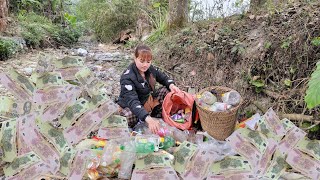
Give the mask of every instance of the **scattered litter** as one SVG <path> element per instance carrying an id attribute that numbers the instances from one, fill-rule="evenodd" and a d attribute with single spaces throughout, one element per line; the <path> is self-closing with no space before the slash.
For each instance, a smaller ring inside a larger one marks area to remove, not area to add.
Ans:
<path id="1" fill-rule="evenodd" d="M 139 123 L 133 130 L 129 129 L 127 119 L 117 114 L 118 107 L 106 93 L 105 84 L 97 79 L 91 70 L 84 66 L 84 60 L 79 57 L 66 57 L 55 61 L 49 59 L 40 59 L 30 78 L 12 69 L 0 74 L 0 83 L 10 90 L 14 97 L 0 96 L 0 117 L 5 119 L 0 126 L 1 161 L 6 162 L 2 167 L 5 175 L 5 179 L 35 179 L 41 177 L 60 177 L 70 179 L 86 179 L 112 178 L 116 177 L 124 179 L 227 179 L 288 179 L 296 177 L 306 179 L 320 179 L 320 142 L 316 140 L 308 140 L 305 132 L 296 126 L 288 119 L 280 119 L 271 108 L 262 116 L 256 114 L 250 118 L 238 124 L 235 131 L 224 141 L 217 140 L 207 133 L 190 129 L 181 130 L 168 124 L 160 119 L 160 131 L 152 135 L 145 123 Z M 224 111 L 240 104 L 241 98 L 237 92 L 231 91 L 220 97 L 214 92 L 207 91 L 195 100 L 204 107 L 216 105 L 215 111 Z M 179 123 L 188 123 L 192 112 L 190 106 L 176 108 L 174 113 L 170 114 L 172 121 Z M 217 103 L 226 103 L 225 109 L 217 107 Z M 96 132 L 95 136 L 91 135 Z"/>

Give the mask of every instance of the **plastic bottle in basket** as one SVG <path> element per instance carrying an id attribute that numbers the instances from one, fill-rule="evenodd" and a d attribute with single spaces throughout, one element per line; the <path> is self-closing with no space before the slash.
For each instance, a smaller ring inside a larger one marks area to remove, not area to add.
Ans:
<path id="1" fill-rule="evenodd" d="M 231 108 L 232 106 L 226 103 L 216 102 L 208 109 L 211 111 L 217 112 L 218 111 L 225 111 Z"/>
<path id="2" fill-rule="evenodd" d="M 201 100 L 205 103 L 209 105 L 210 105 L 214 104 L 217 100 L 217 99 L 212 93 L 208 91 L 204 91 L 201 95 Z"/>
<path id="3" fill-rule="evenodd" d="M 232 91 L 222 94 L 222 100 L 223 102 L 228 104 L 231 105 L 235 106 L 235 105 L 239 104 L 241 97 L 241 95 L 236 91 L 232 90 Z"/>

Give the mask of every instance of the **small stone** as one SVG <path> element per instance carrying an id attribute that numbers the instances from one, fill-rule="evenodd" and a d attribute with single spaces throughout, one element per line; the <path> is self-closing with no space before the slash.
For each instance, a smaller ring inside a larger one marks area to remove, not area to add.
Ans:
<path id="1" fill-rule="evenodd" d="M 24 68 L 23 71 L 25 74 L 25 75 L 30 76 L 32 75 L 33 69 L 34 68 L 32 68 L 26 67 L 28 68 Z"/>
<path id="2" fill-rule="evenodd" d="M 211 52 L 207 54 L 207 59 L 208 61 L 212 61 L 214 58 L 214 56 Z"/>
<path id="3" fill-rule="evenodd" d="M 115 52 L 117 53 L 103 53 L 95 54 L 93 58 L 96 61 L 105 61 L 110 62 L 117 61 L 121 61 L 122 59 L 120 55 L 122 55 L 118 52 L 119 53 Z"/>
<path id="4" fill-rule="evenodd" d="M 77 49 L 76 54 L 80 56 L 86 56 L 88 53 L 88 51 L 82 48 L 78 48 L 80 49 Z"/>
<path id="5" fill-rule="evenodd" d="M 217 41 L 219 39 L 220 35 L 216 33 L 215 32 L 214 41 Z"/>
<path id="6" fill-rule="evenodd" d="M 255 15 L 249 15 L 249 19 L 251 19 L 251 20 L 255 18 Z"/>

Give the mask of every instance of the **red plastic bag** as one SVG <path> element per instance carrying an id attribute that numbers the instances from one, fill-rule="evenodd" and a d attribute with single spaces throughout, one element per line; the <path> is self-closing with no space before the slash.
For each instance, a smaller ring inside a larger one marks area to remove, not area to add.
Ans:
<path id="1" fill-rule="evenodd" d="M 178 111 L 178 110 L 188 108 L 192 111 L 193 106 L 195 98 L 190 94 L 186 92 L 182 91 L 178 91 L 180 92 L 169 92 L 165 97 L 162 106 L 162 116 L 164 121 L 170 125 L 178 128 L 182 130 L 186 130 L 191 128 L 193 122 L 192 121 L 192 116 L 190 115 L 186 120 L 184 123 L 179 123 L 174 121 L 171 117 L 171 115 L 172 115 Z"/>

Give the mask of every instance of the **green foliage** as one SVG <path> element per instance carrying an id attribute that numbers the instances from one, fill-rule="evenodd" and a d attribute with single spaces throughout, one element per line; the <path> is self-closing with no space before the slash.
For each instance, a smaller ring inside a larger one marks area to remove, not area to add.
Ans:
<path id="1" fill-rule="evenodd" d="M 78 41 L 78 40 L 81 35 L 81 31 L 79 29 L 75 29 L 66 27 L 67 28 L 59 28 L 59 30 L 53 34 L 52 35 L 52 36 L 56 43 L 58 43 L 60 45 L 69 46 Z"/>
<path id="2" fill-rule="evenodd" d="M 69 7 L 68 4 L 70 4 L 70 0 L 10 0 L 9 3 L 10 12 L 17 13 L 21 11 L 34 12 L 37 14 L 48 17 L 49 18 L 53 21 L 62 23 L 64 13 L 67 9 L 65 8 Z"/>
<path id="3" fill-rule="evenodd" d="M 129 40 L 131 41 L 127 41 L 125 45 L 125 47 L 129 49 L 133 49 L 138 45 L 139 41 L 133 41 Z"/>
<path id="4" fill-rule="evenodd" d="M 307 107 L 310 109 L 311 109 L 319 105 L 320 105 L 320 82 L 320 61 L 319 63 L 318 61 L 316 70 L 312 73 L 310 81 L 308 83 L 308 88 L 306 92 L 305 101 L 307 103 Z"/>
<path id="5" fill-rule="evenodd" d="M 312 45 L 316 46 L 320 46 L 320 37 L 317 37 L 313 38 L 313 40 L 311 42 Z"/>
<path id="6" fill-rule="evenodd" d="M 160 40 L 165 35 L 167 28 L 167 17 L 168 5 L 166 2 L 160 3 L 162 2 L 155 2 L 152 7 L 151 11 L 144 11 L 147 16 L 148 16 L 150 20 L 154 30 L 152 31 L 150 36 L 148 37 L 147 42 L 150 44 L 155 43 L 155 42 Z"/>
<path id="7" fill-rule="evenodd" d="M 310 128 L 309 131 L 311 132 L 315 132 L 319 131 L 320 127 L 320 125 L 319 124 L 313 127 L 310 126 L 312 126 L 311 122 L 303 122 L 301 128 Z"/>
<path id="8" fill-rule="evenodd" d="M 43 5 L 37 0 L 21 0 L 21 5 L 23 6 L 27 6 L 25 7 L 30 6 L 34 6 L 39 8 Z"/>
<path id="9" fill-rule="evenodd" d="M 245 51 L 245 49 L 241 42 L 237 40 L 235 40 L 235 46 L 231 49 L 231 53 L 236 53 L 243 54 Z"/>
<path id="10" fill-rule="evenodd" d="M 245 113 L 245 117 L 248 118 L 252 117 L 255 113 L 252 111 L 251 110 L 247 110 Z"/>
<path id="11" fill-rule="evenodd" d="M 65 13 L 64 16 L 65 20 L 69 23 L 67 24 L 71 25 L 73 28 L 76 27 L 77 20 L 76 16 L 72 15 L 68 13 Z"/>
<path id="12" fill-rule="evenodd" d="M 187 36 L 191 36 L 193 33 L 192 28 L 188 27 L 181 30 L 182 35 Z"/>
<path id="13" fill-rule="evenodd" d="M 235 7 L 239 7 L 243 4 L 243 0 L 236 0 L 235 5 L 234 3 Z"/>
<path id="14" fill-rule="evenodd" d="M 21 13 L 18 15 L 18 19 L 22 28 L 22 33 L 21 31 L 22 36 L 26 41 L 27 45 L 35 47 L 39 47 L 43 44 L 47 37 L 50 37 L 50 34 L 55 32 L 56 30 L 57 32 L 57 26 L 52 23 L 48 18 L 38 15 L 34 13 Z"/>
<path id="15" fill-rule="evenodd" d="M 48 45 L 63 45 L 68 46 L 77 41 L 80 36 L 80 30 L 75 27 L 62 27 L 59 25 L 55 24 L 50 20 L 46 17 L 32 13 L 20 12 L 18 16 L 18 20 L 19 20 L 22 32 L 20 33 L 25 40 L 28 46 L 36 47 L 40 47 Z"/>
<path id="16" fill-rule="evenodd" d="M 284 82 L 285 86 L 290 87 L 292 86 L 292 81 L 289 79 L 285 79 Z"/>
<path id="17" fill-rule="evenodd" d="M 259 79 L 255 80 L 250 80 L 250 82 L 249 83 L 255 87 L 255 91 L 258 93 L 259 93 L 263 90 L 264 86 L 265 86 L 264 81 L 260 80 L 262 79 Z"/>
<path id="18" fill-rule="evenodd" d="M 16 53 L 20 48 L 18 44 L 16 44 L 13 40 L 5 39 L 1 39 L 0 37 L 0 59 L 1 61 L 4 60 L 8 59 L 10 57 Z"/>
<path id="19" fill-rule="evenodd" d="M 269 49 L 271 47 L 272 43 L 268 41 L 264 43 L 264 45 L 265 49 Z"/>
<path id="20" fill-rule="evenodd" d="M 78 5 L 76 9 L 76 14 L 79 19 L 80 20 L 85 22 L 86 26 L 91 28 L 94 30 L 95 34 L 99 40 L 104 41 L 110 41 L 116 38 L 120 32 L 120 31 L 128 29 L 133 28 L 135 24 L 137 19 L 138 9 L 137 1 L 133 0 L 81 0 Z"/>
<path id="21" fill-rule="evenodd" d="M 232 34 L 232 29 L 230 27 L 226 26 L 225 26 L 217 31 L 219 31 L 219 35 L 220 33 L 224 35 L 228 35 Z"/>
<path id="22" fill-rule="evenodd" d="M 289 48 L 291 43 L 292 43 L 292 37 L 290 36 L 284 41 L 283 42 L 281 46 L 282 49 L 288 49 Z"/>

